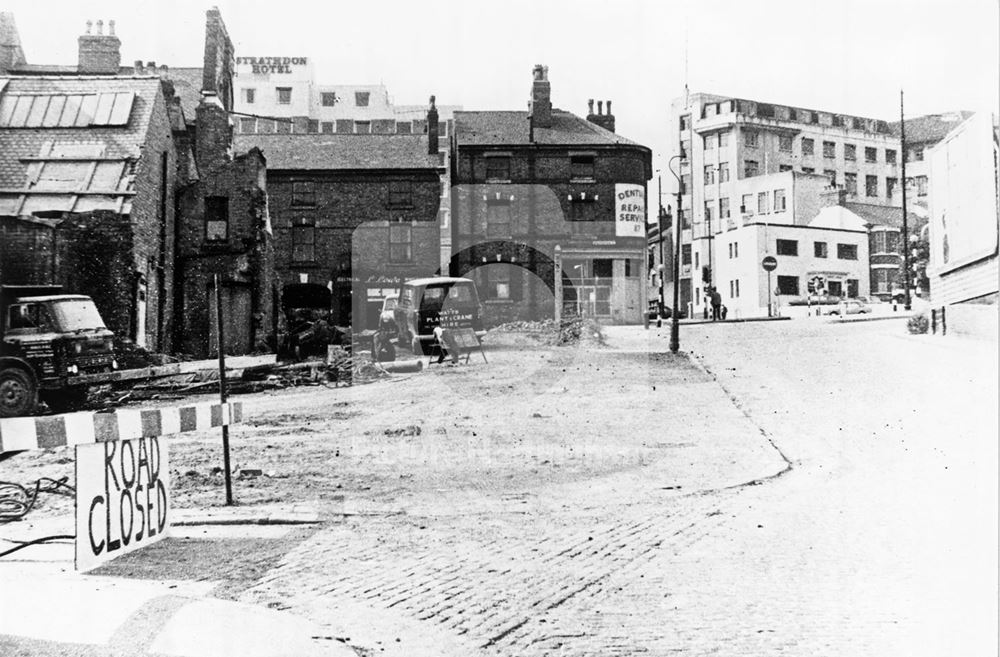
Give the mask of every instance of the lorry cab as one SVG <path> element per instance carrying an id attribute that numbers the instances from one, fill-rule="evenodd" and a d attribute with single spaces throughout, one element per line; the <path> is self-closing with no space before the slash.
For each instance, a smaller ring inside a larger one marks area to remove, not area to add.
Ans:
<path id="1" fill-rule="evenodd" d="M 410 346 L 416 355 L 425 353 L 426 348 L 434 342 L 434 329 L 439 326 L 446 328 L 472 328 L 480 337 L 485 334 L 482 322 L 482 309 L 475 284 L 471 279 L 452 277 L 434 277 L 407 281 L 402 285 L 396 307 L 393 311 L 399 335 L 398 340 L 399 345 Z"/>
<path id="2" fill-rule="evenodd" d="M 105 325 L 92 299 L 81 295 L 58 294 L 60 288 L 52 286 L 1 286 L 0 291 L 0 417 L 26 415 L 33 411 L 39 392 L 53 407 L 85 396 L 86 388 L 78 385 L 80 376 L 112 371 L 117 368 L 114 351 L 113 334 Z"/>

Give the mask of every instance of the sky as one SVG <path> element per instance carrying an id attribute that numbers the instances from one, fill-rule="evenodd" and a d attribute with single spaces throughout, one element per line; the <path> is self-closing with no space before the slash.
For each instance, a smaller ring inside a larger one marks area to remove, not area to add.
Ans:
<path id="1" fill-rule="evenodd" d="M 205 9 L 219 7 L 239 56 L 304 56 L 312 59 L 317 84 L 385 84 L 395 103 L 422 104 L 433 93 L 439 105 L 461 105 L 465 109 L 525 109 L 535 63 L 548 65 L 554 106 L 585 116 L 588 98 L 612 100 L 618 133 L 652 148 L 655 168 L 660 168 L 670 148 L 666 142 L 669 101 L 688 89 L 782 104 L 897 121 L 900 89 L 905 91 L 907 117 L 959 109 L 1000 111 L 1000 0 L 634 0 L 512 0 L 486 3 L 475 0 L 367 0 L 360 2 L 289 0 L 90 0 L 0 0 L 0 10 L 13 11 L 29 64 L 74 64 L 86 20 L 115 19 L 125 64 L 141 59 L 171 66 L 200 66 L 203 49 Z"/>

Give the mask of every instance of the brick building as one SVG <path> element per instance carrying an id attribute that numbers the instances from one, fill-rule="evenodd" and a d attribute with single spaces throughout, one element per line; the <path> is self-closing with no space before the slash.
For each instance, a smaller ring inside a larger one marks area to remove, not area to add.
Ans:
<path id="1" fill-rule="evenodd" d="M 646 246 L 645 213 L 646 182 L 651 178 L 651 150 L 616 134 L 610 100 L 605 114 L 603 100 L 594 114 L 592 102 L 586 119 L 553 107 L 546 67 L 534 67 L 530 111 L 456 111 L 452 164 L 452 275 L 473 276 L 486 307 L 486 322 L 497 323 L 517 318 L 538 319 L 565 312 L 614 323 L 639 323 L 646 306 Z"/>
<path id="2" fill-rule="evenodd" d="M 237 153 L 258 148 L 267 159 L 267 185 L 275 242 L 275 267 L 280 284 L 318 283 L 332 291 L 332 319 L 339 325 L 351 324 L 355 331 L 375 327 L 378 307 L 386 294 L 394 293 L 404 279 L 430 275 L 440 270 L 440 236 L 438 220 L 442 191 L 440 180 L 444 165 L 435 128 L 427 135 L 269 134 L 238 134 L 235 141 Z"/>
<path id="3" fill-rule="evenodd" d="M 39 216 L 75 223 L 67 232 L 77 235 L 79 245 L 87 243 L 92 272 L 105 271 L 105 278 L 80 277 L 67 259 L 49 260 L 44 282 L 65 284 L 71 291 L 92 295 L 112 331 L 154 351 L 170 351 L 173 320 L 173 282 L 176 156 L 167 106 L 169 91 L 158 78 L 129 76 L 37 75 L 0 76 L 0 215 L 12 217 Z M 127 218 L 128 231 L 107 230 L 114 220 L 91 221 L 96 210 Z M 43 251 L 26 250 L 18 257 L 47 259 Z M 129 264 L 127 273 L 102 262 L 121 262 L 124 257 Z M 5 228 L 19 225 L 5 221 Z"/>

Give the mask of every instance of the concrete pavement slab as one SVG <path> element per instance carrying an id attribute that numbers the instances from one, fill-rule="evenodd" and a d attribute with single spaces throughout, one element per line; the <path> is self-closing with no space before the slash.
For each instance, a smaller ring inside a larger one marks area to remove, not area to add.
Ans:
<path id="1" fill-rule="evenodd" d="M 319 515 L 314 507 L 307 505 L 275 505 L 234 506 L 179 509 L 173 510 L 172 525 L 178 526 L 193 525 L 290 524 L 309 524 L 319 522 Z"/>

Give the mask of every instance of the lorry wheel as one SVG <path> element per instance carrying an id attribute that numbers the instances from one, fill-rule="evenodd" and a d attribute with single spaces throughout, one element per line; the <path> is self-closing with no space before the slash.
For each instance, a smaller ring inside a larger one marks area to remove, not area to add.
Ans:
<path id="1" fill-rule="evenodd" d="M 31 415 L 37 405 L 37 389 L 33 380 L 26 372 L 17 368 L 0 369 L 0 417 L 11 417 Z"/>
<path id="2" fill-rule="evenodd" d="M 76 387 L 59 390 L 52 390 L 42 391 L 41 397 L 53 412 L 58 413 L 68 412 L 76 410 L 84 406 L 88 398 L 88 389 L 85 387 Z"/>

